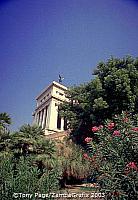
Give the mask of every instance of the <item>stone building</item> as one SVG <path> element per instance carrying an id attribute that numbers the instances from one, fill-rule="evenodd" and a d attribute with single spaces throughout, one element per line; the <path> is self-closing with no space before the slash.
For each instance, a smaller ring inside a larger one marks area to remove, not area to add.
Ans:
<path id="1" fill-rule="evenodd" d="M 66 119 L 61 118 L 58 111 L 59 105 L 61 103 L 68 100 L 65 95 L 65 91 L 67 90 L 67 87 L 55 81 L 53 81 L 50 85 L 43 90 L 36 98 L 36 108 L 33 114 L 34 120 L 33 118 L 33 123 L 36 123 L 41 126 L 45 131 L 45 135 L 49 135 L 52 134 L 59 132 L 63 132 L 65 130 L 67 130 L 67 124 Z"/>

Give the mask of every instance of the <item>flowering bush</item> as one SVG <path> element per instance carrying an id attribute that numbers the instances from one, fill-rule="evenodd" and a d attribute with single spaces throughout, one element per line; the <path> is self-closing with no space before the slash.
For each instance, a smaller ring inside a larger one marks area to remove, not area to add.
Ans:
<path id="1" fill-rule="evenodd" d="M 114 122 L 110 122 L 110 124 L 109 122 L 107 126 L 109 130 L 112 130 L 114 128 L 115 124 Z"/>
<path id="2" fill-rule="evenodd" d="M 129 167 L 127 168 L 138 170 L 138 169 L 135 162 L 131 162 L 127 164 L 126 167 Z"/>
<path id="3" fill-rule="evenodd" d="M 90 142 L 92 146 L 93 150 L 91 157 L 95 155 L 99 173 L 98 181 L 101 187 L 102 191 L 106 192 L 107 196 L 107 199 L 124 199 L 122 200 L 131 199 L 137 199 L 137 186 L 138 188 L 137 182 L 138 174 L 137 176 L 138 168 L 137 164 L 138 160 L 138 153 L 137 149 L 138 145 L 138 127 L 133 127 L 133 120 L 128 117 L 126 113 L 123 112 L 122 114 L 114 117 L 112 121 L 107 120 L 104 127 L 102 129 L 93 127 L 92 129 L 95 135 L 97 135 L 99 139 L 99 145 L 93 140 Z"/>
<path id="4" fill-rule="evenodd" d="M 92 131 L 95 132 L 99 131 L 99 127 L 95 126 L 93 128 L 92 126 Z"/>
<path id="5" fill-rule="evenodd" d="M 83 156 L 84 158 L 89 159 L 89 157 L 87 153 L 84 153 Z"/>
<path id="6" fill-rule="evenodd" d="M 87 143 L 92 141 L 92 138 L 90 137 L 86 137 L 85 140 L 86 144 Z"/>
<path id="7" fill-rule="evenodd" d="M 119 130 L 115 130 L 112 135 L 113 136 L 121 136 L 121 135 Z"/>

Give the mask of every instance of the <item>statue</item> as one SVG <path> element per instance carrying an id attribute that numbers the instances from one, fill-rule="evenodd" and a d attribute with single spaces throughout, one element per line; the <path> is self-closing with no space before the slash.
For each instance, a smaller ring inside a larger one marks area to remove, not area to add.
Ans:
<path id="1" fill-rule="evenodd" d="M 63 78 L 59 73 L 59 80 L 58 78 L 59 83 L 62 83 L 63 79 L 64 81 L 64 76 Z"/>

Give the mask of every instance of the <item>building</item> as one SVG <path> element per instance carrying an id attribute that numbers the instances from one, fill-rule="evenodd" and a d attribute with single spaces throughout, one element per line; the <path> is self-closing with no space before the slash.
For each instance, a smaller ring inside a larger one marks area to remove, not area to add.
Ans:
<path id="1" fill-rule="evenodd" d="M 33 118 L 33 123 L 36 123 L 41 126 L 45 131 L 45 135 L 48 135 L 53 134 L 58 132 L 62 132 L 67 129 L 67 123 L 65 118 L 61 118 L 58 111 L 59 105 L 61 103 L 68 100 L 65 95 L 65 93 L 67 89 L 65 86 L 55 81 L 53 81 L 50 85 L 41 92 L 36 98 L 36 108 L 34 113 L 33 114 L 34 120 Z"/>

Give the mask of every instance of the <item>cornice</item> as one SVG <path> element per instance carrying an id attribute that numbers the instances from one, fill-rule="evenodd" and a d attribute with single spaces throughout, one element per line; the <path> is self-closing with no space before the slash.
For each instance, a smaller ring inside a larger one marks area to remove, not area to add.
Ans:
<path id="1" fill-rule="evenodd" d="M 36 98 L 36 100 L 37 100 L 47 91 L 51 88 L 53 87 L 51 86 L 56 86 L 56 87 L 61 89 L 65 91 L 67 90 L 67 87 L 55 81 L 53 81 L 50 85 L 43 90 L 42 91 Z"/>

